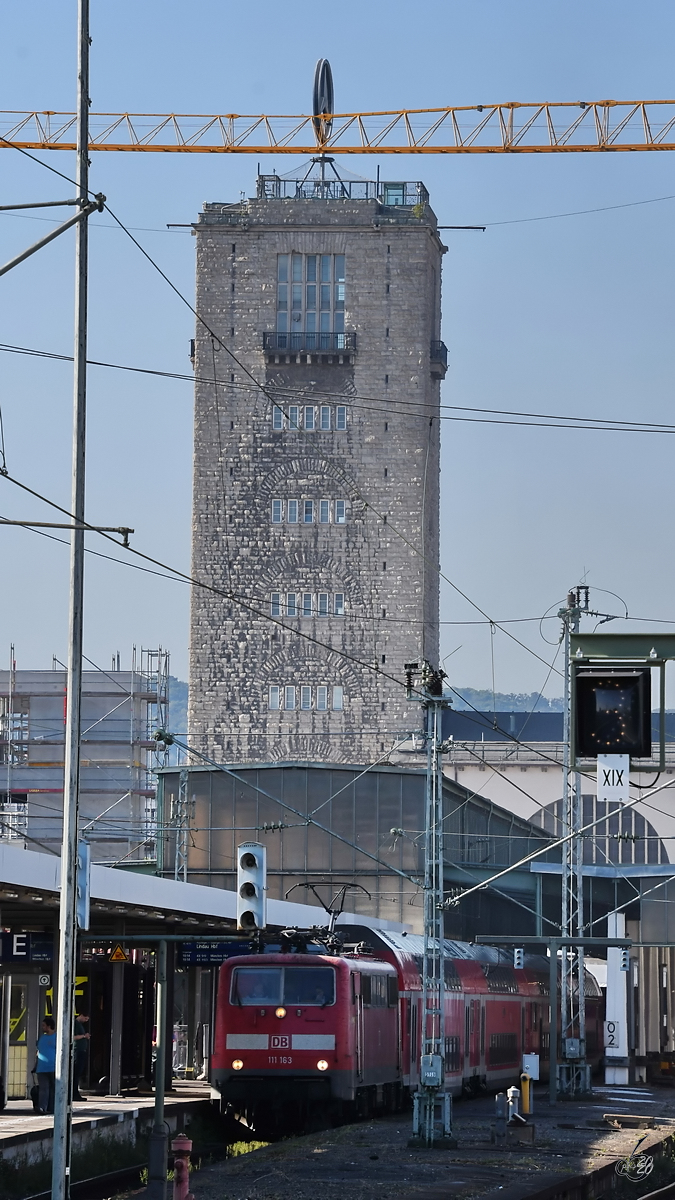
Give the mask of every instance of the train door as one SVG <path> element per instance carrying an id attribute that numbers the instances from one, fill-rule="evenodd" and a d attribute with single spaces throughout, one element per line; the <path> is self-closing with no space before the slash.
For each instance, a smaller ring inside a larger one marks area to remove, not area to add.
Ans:
<path id="1" fill-rule="evenodd" d="M 354 971 L 352 975 L 352 997 L 354 1008 L 355 1032 L 355 1048 L 356 1080 L 359 1084 L 363 1081 L 364 1059 L 364 1044 L 363 1011 L 361 988 L 361 973 Z"/>
<path id="2" fill-rule="evenodd" d="M 471 1075 L 476 1073 L 476 1069 L 480 1066 L 480 1032 L 481 1028 L 480 1009 L 480 1000 L 467 1000 L 465 1007 L 465 1074 Z"/>

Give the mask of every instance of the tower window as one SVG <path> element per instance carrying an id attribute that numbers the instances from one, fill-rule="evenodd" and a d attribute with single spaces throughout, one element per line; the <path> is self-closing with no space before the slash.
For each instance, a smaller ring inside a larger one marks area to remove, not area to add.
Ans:
<path id="1" fill-rule="evenodd" d="M 319 617 L 327 617 L 329 614 L 329 597 L 328 593 L 319 593 L 318 598 L 318 613 Z"/>
<path id="2" fill-rule="evenodd" d="M 288 617 L 297 617 L 298 613 L 297 600 L 297 593 L 288 593 L 286 599 L 286 613 Z"/>
<path id="3" fill-rule="evenodd" d="M 305 500 L 303 503 L 303 523 L 312 523 L 314 519 L 314 504 L 313 500 Z"/>
<path id="4" fill-rule="evenodd" d="M 284 688 L 284 706 L 286 710 L 294 710 L 296 707 L 296 689 L 294 685 L 289 685 Z"/>
<path id="5" fill-rule="evenodd" d="M 312 690 L 310 686 L 303 685 L 300 689 L 300 706 L 302 710 L 309 710 L 312 706 L 312 702 L 311 698 L 312 694 Z"/>
<path id="6" fill-rule="evenodd" d="M 298 523 L 299 518 L 298 513 L 298 501 L 294 499 L 288 500 L 288 523 Z"/>
<path id="7" fill-rule="evenodd" d="M 281 499 L 272 499 L 272 523 L 281 523 L 283 518 L 283 503 Z"/>
<path id="8" fill-rule="evenodd" d="M 344 593 L 336 593 L 334 596 L 334 607 L 333 611 L 335 616 L 344 616 L 345 609 L 344 600 Z"/>
<path id="9" fill-rule="evenodd" d="M 315 410 L 313 406 L 306 406 L 304 410 L 304 425 L 306 430 L 315 430 Z"/>
<path id="10" fill-rule="evenodd" d="M 268 706 L 270 710 L 279 710 L 281 707 L 281 687 L 274 685 L 276 686 L 270 686 L 268 697 Z"/>
<path id="11" fill-rule="evenodd" d="M 276 592 L 271 594 L 271 614 L 273 617 L 277 617 L 281 616 L 281 594 Z"/>
<path id="12" fill-rule="evenodd" d="M 326 499 L 319 500 L 319 523 L 330 523 L 330 502 Z"/>
<path id="13" fill-rule="evenodd" d="M 344 705 L 343 686 L 334 686 L 332 690 L 332 709 L 335 711 L 342 711 Z"/>
<path id="14" fill-rule="evenodd" d="M 289 428 L 297 430 L 299 427 L 299 406 L 289 406 Z"/>
<path id="15" fill-rule="evenodd" d="M 330 338 L 325 336 L 325 345 L 321 336 L 344 332 L 345 279 L 345 255 L 305 255 L 297 254 L 277 255 L 277 333 L 311 335 L 305 338 L 306 350 L 332 349 Z"/>
<path id="16" fill-rule="evenodd" d="M 282 409 L 275 405 L 273 408 L 272 424 L 273 430 L 282 430 L 284 425 Z"/>
<path id="17" fill-rule="evenodd" d="M 343 432 L 347 427 L 347 411 L 346 406 L 338 406 L 336 409 L 336 429 Z"/>
<path id="18" fill-rule="evenodd" d="M 335 523 L 346 523 L 346 500 L 335 500 Z"/>
<path id="19" fill-rule="evenodd" d="M 302 616 L 307 619 L 313 615 L 312 594 L 308 593 L 302 593 Z"/>
<path id="20" fill-rule="evenodd" d="M 325 711 L 328 707 L 328 687 L 324 685 L 319 685 L 316 690 L 316 708 L 320 711 Z"/>
<path id="21" fill-rule="evenodd" d="M 329 406 L 322 406 L 320 409 L 320 430 L 330 430 L 331 426 L 331 411 Z"/>

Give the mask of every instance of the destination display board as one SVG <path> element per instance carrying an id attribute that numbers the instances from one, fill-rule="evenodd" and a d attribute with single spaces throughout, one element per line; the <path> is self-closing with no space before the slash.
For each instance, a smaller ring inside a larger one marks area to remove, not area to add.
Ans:
<path id="1" fill-rule="evenodd" d="M 210 966 L 222 964 L 228 958 L 233 956 L 252 953 L 252 947 L 250 943 L 204 942 L 195 941 L 179 943 L 178 954 L 180 964 L 184 966 L 197 965 Z"/>

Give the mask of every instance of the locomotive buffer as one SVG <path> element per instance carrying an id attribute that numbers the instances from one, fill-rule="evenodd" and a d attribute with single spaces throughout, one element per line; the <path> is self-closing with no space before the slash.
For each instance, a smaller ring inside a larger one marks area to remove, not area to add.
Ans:
<path id="1" fill-rule="evenodd" d="M 417 663 L 405 664 L 408 699 L 419 698 L 426 713 L 427 767 L 425 827 L 424 896 L 424 937 L 422 991 L 420 1084 L 413 1098 L 413 1132 L 410 1146 L 421 1147 L 455 1148 L 456 1142 L 452 1135 L 452 1096 L 445 1086 L 445 1015 L 443 815 L 441 755 L 442 750 L 441 721 L 442 709 L 450 704 L 443 696 L 444 673 L 424 661 L 420 670 Z M 417 688 L 413 688 L 414 676 L 421 681 Z"/>

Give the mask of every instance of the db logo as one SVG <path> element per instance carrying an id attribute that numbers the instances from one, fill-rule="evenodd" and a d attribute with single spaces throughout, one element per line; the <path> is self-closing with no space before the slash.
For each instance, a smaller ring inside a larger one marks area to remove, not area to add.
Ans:
<path id="1" fill-rule="evenodd" d="M 285 1035 L 273 1035 L 271 1038 L 271 1048 L 289 1048 L 289 1037 Z"/>

